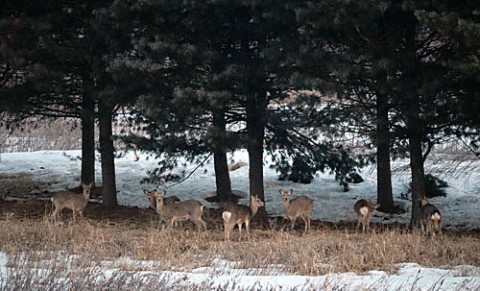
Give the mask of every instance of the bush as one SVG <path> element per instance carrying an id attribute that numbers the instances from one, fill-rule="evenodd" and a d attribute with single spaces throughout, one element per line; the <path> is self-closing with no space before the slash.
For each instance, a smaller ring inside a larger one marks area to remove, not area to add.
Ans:
<path id="1" fill-rule="evenodd" d="M 426 197 L 429 198 L 441 196 L 446 198 L 447 194 L 443 188 L 449 187 L 447 182 L 444 181 L 430 174 L 426 174 L 425 177 L 425 183 Z M 412 189 L 412 185 L 410 182 L 406 195 L 411 195 L 412 192 L 411 187 Z"/>
<path id="2" fill-rule="evenodd" d="M 308 184 L 313 180 L 314 176 L 316 170 L 310 165 L 305 161 L 299 158 L 294 158 L 292 165 L 289 167 L 285 167 L 280 169 L 280 173 L 279 180 L 289 180 L 295 183 L 299 183 Z"/>

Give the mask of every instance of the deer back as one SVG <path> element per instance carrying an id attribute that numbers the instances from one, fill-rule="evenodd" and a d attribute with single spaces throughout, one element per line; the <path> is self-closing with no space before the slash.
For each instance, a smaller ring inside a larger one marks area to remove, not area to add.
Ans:
<path id="1" fill-rule="evenodd" d="M 310 198 L 306 196 L 302 195 L 295 198 L 289 201 L 289 203 L 284 203 L 288 206 L 285 207 L 287 214 L 288 215 L 295 215 L 299 214 L 310 213 L 313 207 L 313 200 Z"/>
<path id="2" fill-rule="evenodd" d="M 236 223 L 244 222 L 249 221 L 255 215 L 258 210 L 258 208 L 264 206 L 264 202 L 259 198 L 255 195 L 251 195 L 250 202 L 250 207 L 245 205 L 241 205 L 230 203 L 225 204 L 224 209 L 224 213 L 222 216 L 225 221 L 232 221 Z"/>
<path id="3" fill-rule="evenodd" d="M 279 192 L 283 199 L 283 203 L 285 211 L 287 216 L 297 216 L 303 214 L 308 214 L 312 211 L 313 207 L 313 200 L 307 196 L 303 195 L 297 197 L 293 199 L 290 199 L 291 194 L 293 193 L 293 189 L 285 191 L 279 189 Z"/>
<path id="4" fill-rule="evenodd" d="M 358 215 L 364 216 L 371 215 L 375 209 L 376 209 L 381 205 L 372 202 L 372 201 L 364 199 L 361 199 L 357 201 L 354 206 L 354 210 L 357 214 Z"/>
<path id="5" fill-rule="evenodd" d="M 439 210 L 435 205 L 431 204 L 427 204 L 425 205 L 424 205 L 419 208 L 420 218 L 420 219 L 425 220 L 433 220 L 432 217 L 436 217 L 433 219 L 437 220 L 440 220 L 441 218 L 441 214 Z"/>
<path id="6" fill-rule="evenodd" d="M 74 193 L 68 190 L 61 190 L 53 194 L 52 199 L 51 199 L 54 205 L 59 208 L 68 208 L 76 211 L 80 211 L 84 209 L 88 203 L 89 197 L 90 197 L 91 189 L 92 184 L 88 185 L 83 184 L 83 194 L 78 194 Z"/>
<path id="7" fill-rule="evenodd" d="M 249 207 L 245 205 L 231 204 L 229 204 L 225 206 L 224 213 L 222 216 L 224 220 L 225 220 L 236 223 L 242 222 L 249 221 L 253 215 L 252 209 Z M 227 213 L 229 214 L 224 214 Z"/>
<path id="8" fill-rule="evenodd" d="M 204 207 L 202 203 L 194 199 L 190 199 L 176 203 L 158 205 L 158 200 L 157 203 L 157 211 L 160 214 L 170 218 L 181 218 L 186 219 L 191 217 L 195 218 L 201 216 L 203 212 L 203 207 Z"/>

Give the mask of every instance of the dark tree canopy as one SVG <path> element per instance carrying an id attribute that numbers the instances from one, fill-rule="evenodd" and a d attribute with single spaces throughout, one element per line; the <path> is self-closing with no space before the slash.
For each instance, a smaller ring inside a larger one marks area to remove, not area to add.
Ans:
<path id="1" fill-rule="evenodd" d="M 159 158 L 159 169 L 151 174 L 155 177 L 176 165 L 180 156 L 199 164 L 213 154 L 223 190 L 230 193 L 225 156 L 229 151 L 245 147 L 250 152 L 250 190 L 263 198 L 263 153 L 271 154 L 281 177 L 302 182 L 314 179 L 317 171 L 330 171 L 344 188 L 348 191 L 347 177 L 366 164 L 374 162 L 378 163 L 379 199 L 386 209 L 393 207 L 391 184 L 390 159 L 407 156 L 412 160 L 413 196 L 424 196 L 424 162 L 433 146 L 455 138 L 466 138 L 474 150 L 478 144 L 479 114 L 479 4 L 472 0 L 458 4 L 454 1 L 329 1 L 309 2 L 287 1 L 212 1 L 190 2 L 120 0 L 116 1 L 6 1 L 0 8 L 0 111 L 11 112 L 16 116 L 80 117 L 82 121 L 85 155 L 93 148 L 93 122 L 98 119 L 100 126 L 103 174 L 109 185 L 108 205 L 116 205 L 111 124 L 119 109 L 127 113 L 133 135 L 123 137 L 124 141 Z"/>

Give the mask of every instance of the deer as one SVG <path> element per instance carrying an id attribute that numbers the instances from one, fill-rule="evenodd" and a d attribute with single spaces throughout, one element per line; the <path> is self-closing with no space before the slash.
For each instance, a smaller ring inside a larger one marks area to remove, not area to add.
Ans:
<path id="1" fill-rule="evenodd" d="M 425 197 L 419 199 L 420 206 L 419 209 L 419 219 L 420 227 L 422 232 L 433 237 L 435 236 L 435 232 L 441 233 L 441 226 L 442 216 L 439 210 L 436 206 L 432 204 Z"/>
<path id="2" fill-rule="evenodd" d="M 259 208 L 264 206 L 264 202 L 259 198 L 255 195 L 250 195 L 250 207 L 244 205 L 240 205 L 231 203 L 226 205 L 224 210 L 222 216 L 224 223 L 224 232 L 225 240 L 230 240 L 230 234 L 234 227 L 238 224 L 239 234 L 239 242 L 242 238 L 242 226 L 244 223 L 247 235 L 249 241 L 250 239 L 250 222 L 252 218 L 257 212 Z"/>
<path id="3" fill-rule="evenodd" d="M 147 197 L 147 198 L 151 208 L 156 211 L 157 207 L 157 204 L 156 199 L 154 195 L 154 191 L 149 191 L 145 189 L 143 190 Z M 165 205 L 181 202 L 181 201 L 177 196 L 173 195 L 174 196 L 163 197 L 163 201 Z"/>
<path id="4" fill-rule="evenodd" d="M 374 210 L 379 208 L 380 204 L 373 203 L 371 200 L 361 199 L 356 202 L 354 206 L 354 210 L 357 215 L 357 232 L 360 228 L 360 225 L 362 225 L 362 230 L 363 232 L 371 230 L 370 229 L 370 221 Z"/>
<path id="5" fill-rule="evenodd" d="M 155 199 L 156 212 L 162 217 L 170 221 L 170 227 L 173 229 L 177 221 L 189 220 L 193 222 L 196 226 L 198 230 L 207 230 L 207 226 L 205 221 L 203 221 L 202 217 L 204 206 L 201 202 L 193 199 L 167 204 L 164 203 L 164 197 L 167 191 L 160 191 L 155 189 L 151 191 L 144 189 L 144 192 L 147 196 L 151 205 L 153 205 L 151 201 L 152 195 Z"/>
<path id="6" fill-rule="evenodd" d="M 283 199 L 283 204 L 285 212 L 285 216 L 290 220 L 291 226 L 291 230 L 293 230 L 297 219 L 299 217 L 303 220 L 305 225 L 303 234 L 306 234 L 310 229 L 311 220 L 310 219 L 311 213 L 313 209 L 313 204 L 314 200 L 304 195 L 299 196 L 293 199 L 290 199 L 294 189 L 284 191 L 280 189 L 279 192 Z"/>
<path id="7" fill-rule="evenodd" d="M 83 193 L 82 195 L 74 193 L 68 190 L 62 190 L 57 192 L 52 195 L 51 199 L 54 209 L 52 216 L 55 218 L 61 213 L 63 209 L 68 209 L 72 210 L 73 214 L 73 220 L 76 221 L 76 214 L 78 213 L 83 218 L 83 213 L 88 203 L 93 185 L 93 181 L 89 184 L 82 183 Z"/>

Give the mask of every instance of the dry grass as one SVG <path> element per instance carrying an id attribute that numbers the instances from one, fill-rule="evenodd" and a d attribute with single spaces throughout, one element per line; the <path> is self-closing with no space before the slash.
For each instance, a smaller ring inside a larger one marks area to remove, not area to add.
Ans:
<path id="1" fill-rule="evenodd" d="M 31 215 L 20 212 L 8 212 L 4 207 L 1 215 L 0 226 L 2 233 L 0 237 L 0 251 L 8 253 L 63 251 L 70 254 L 94 255 L 97 260 L 106 260 L 126 256 L 136 260 L 154 260 L 164 269 L 188 271 L 202 266 L 210 266 L 213 259 L 223 259 L 240 263 L 240 267 L 251 268 L 261 268 L 274 264 L 280 264 L 293 273 L 305 275 L 318 275 L 334 272 L 342 272 L 351 271 L 359 273 L 374 269 L 395 272 L 395 264 L 407 262 L 415 262 L 423 266 L 480 265 L 480 239 L 478 233 L 472 232 L 463 234 L 450 232 L 432 239 L 416 233 L 407 233 L 399 228 L 386 229 L 375 234 L 356 233 L 351 225 L 337 228 L 314 222 L 311 233 L 303 236 L 298 232 L 293 233 L 274 230 L 261 230 L 253 226 L 252 239 L 248 241 L 223 241 L 223 232 L 219 224 L 212 223 L 213 215 L 207 219 L 210 229 L 206 232 L 196 232 L 194 226 L 189 223 L 175 230 L 160 227 L 156 216 L 147 210 L 135 210 L 115 216 L 97 213 L 90 205 L 91 213 L 76 223 L 72 223 L 69 214 L 65 212 L 61 221 L 54 222 L 46 215 Z M 233 232 L 233 240 L 237 238 L 239 232 Z"/>
<path id="2" fill-rule="evenodd" d="M 109 212 L 102 209 L 99 205 L 89 204 L 85 212 L 86 217 L 73 225 L 71 221 L 71 212 L 65 211 L 59 222 L 50 221 L 51 205 L 50 201 L 25 198 L 21 200 L 7 201 L 0 200 L 0 251 L 12 254 L 40 251 L 63 251 L 70 254 L 94 255 L 97 260 L 116 258 L 126 256 L 136 260 L 147 260 L 158 261 L 159 266 L 165 269 L 188 271 L 198 267 L 211 265 L 213 259 L 222 259 L 238 262 L 240 267 L 261 268 L 274 264 L 283 265 L 286 270 L 296 274 L 311 275 L 351 271 L 359 273 L 374 269 L 395 272 L 397 263 L 414 262 L 424 266 L 469 265 L 480 265 L 480 235 L 477 231 L 461 232 L 448 231 L 433 239 L 418 234 L 405 232 L 404 226 L 392 226 L 374 225 L 376 232 L 368 234 L 358 233 L 354 230 L 354 223 L 330 224 L 312 220 L 312 231 L 306 235 L 300 235 L 300 224 L 297 232 L 291 233 L 282 230 L 287 222 L 279 218 L 272 224 L 275 230 L 259 229 L 254 223 L 251 241 L 237 242 L 238 230 L 232 231 L 232 241 L 223 241 L 223 226 L 220 210 L 208 209 L 204 216 L 209 228 L 207 232 L 197 233 L 192 223 L 186 222 L 176 230 L 162 229 L 158 216 L 152 209 L 120 208 Z M 8 197 L 18 197 L 22 193 L 36 191 L 19 185 L 34 185 L 23 180 L 19 182 L 4 176 L 4 189 L 9 189 Z"/>
<path id="3" fill-rule="evenodd" d="M 306 235 L 301 235 L 301 224 L 295 232 L 260 229 L 254 224 L 251 241 L 224 241 L 220 215 L 211 209 L 204 215 L 210 230 L 198 233 L 189 221 L 177 229 L 164 229 L 153 210 L 130 208 L 120 208 L 111 212 L 104 211 L 97 205 L 88 205 L 85 218 L 73 223 L 69 212 L 65 212 L 57 222 L 49 219 L 50 205 L 44 201 L 22 204 L 0 200 L 0 251 L 9 254 L 8 266 L 13 267 L 7 278 L 0 276 L 0 290 L 182 290 L 245 290 L 231 285 L 212 287 L 206 282 L 199 285 L 148 271 L 160 270 L 189 271 L 200 267 L 215 266 L 218 259 L 234 262 L 236 268 L 262 269 L 280 265 L 283 271 L 303 275 L 321 275 L 331 273 L 352 271 L 360 274 L 373 269 L 396 273 L 399 263 L 412 262 L 431 267 L 462 265 L 480 265 L 480 235 L 476 232 L 462 233 L 446 232 L 433 240 L 418 233 L 410 234 L 400 227 L 382 228 L 375 224 L 376 233 L 366 234 L 356 232 L 353 224 L 334 225 L 312 221 L 312 231 Z M 327 280 L 324 287 L 314 286 L 324 290 L 339 290 L 349 287 Z M 124 262 L 118 258 L 128 258 L 134 261 L 152 261 L 148 264 Z M 369 290 L 382 290 L 383 282 L 375 282 Z M 114 271 L 105 276 L 102 266 Z M 277 228 L 281 229 L 282 221 L 278 219 Z M 232 240 L 239 236 L 235 230 Z"/>

